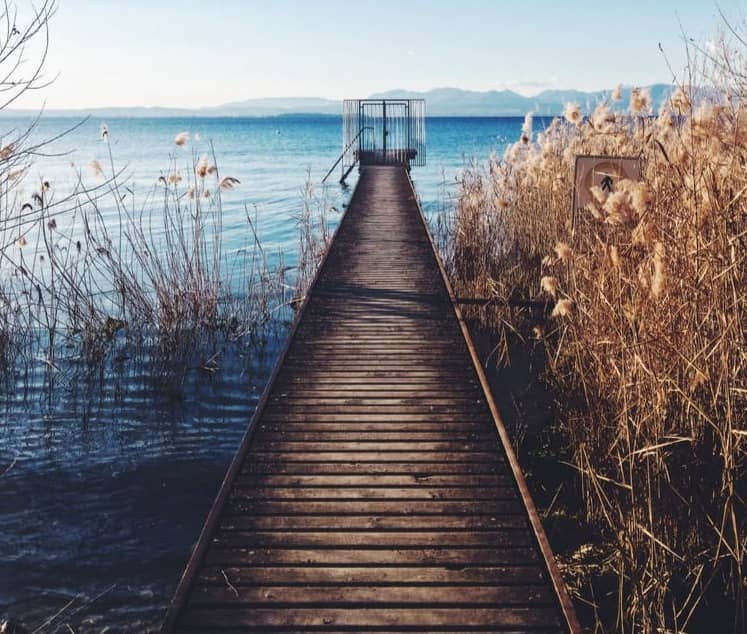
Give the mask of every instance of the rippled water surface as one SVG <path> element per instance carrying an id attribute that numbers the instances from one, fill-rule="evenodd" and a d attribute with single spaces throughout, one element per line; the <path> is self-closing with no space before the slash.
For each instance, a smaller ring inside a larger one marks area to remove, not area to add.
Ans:
<path id="1" fill-rule="evenodd" d="M 38 359 L 16 372 L 0 390 L 0 615 L 14 617 L 32 630 L 67 631 L 67 623 L 81 631 L 146 631 L 157 628 L 230 459 L 236 449 L 284 341 L 289 315 L 284 315 L 259 341 L 215 342 L 208 348 L 219 353 L 210 365 L 197 349 L 176 361 L 163 361 L 154 350 L 133 356 L 126 340 L 118 340 L 103 365 L 92 370 L 72 352 L 52 367 Z M 340 153 L 341 120 L 334 118 L 272 118 L 264 119 L 140 119 L 107 121 L 113 154 L 139 192 L 151 189 L 159 176 L 213 145 L 221 172 L 241 179 L 241 186 L 225 198 L 224 238 L 229 249 L 245 241 L 244 204 L 257 207 L 262 241 L 270 253 L 284 252 L 286 263 L 293 264 L 297 230 L 293 217 L 300 205 L 300 191 L 308 169 L 317 183 Z M 519 136 L 520 119 L 434 119 L 427 124 L 428 166 L 412 172 L 426 212 L 434 215 L 444 207 L 456 175 L 470 157 L 485 158 Z M 50 180 L 60 196 L 71 186 L 75 166 L 85 171 L 93 159 L 107 161 L 107 150 L 99 136 L 100 120 L 90 120 L 54 145 L 56 151 L 68 154 L 40 158 L 32 169 L 33 176 Z M 326 190 L 330 203 L 342 209 L 351 192 L 335 184 Z M 40 124 L 39 135 L 51 136 L 72 121 L 48 118 Z M 174 134 L 186 130 L 200 137 L 185 150 L 173 146 Z M 24 123 L 0 120 L 5 129 Z"/>
<path id="2" fill-rule="evenodd" d="M 69 622 L 95 632 L 106 626 L 131 632 L 156 627 L 206 515 L 230 456 L 235 450 L 277 356 L 285 331 L 280 327 L 261 345 L 226 343 L 220 347 L 219 371 L 203 371 L 201 357 L 184 359 L 184 372 L 164 372 L 164 366 L 149 359 L 127 359 L 125 343 L 101 374 L 76 373 L 72 382 L 56 375 L 52 401 L 49 397 L 50 372 L 39 364 L 29 386 L 27 377 L 18 377 L 15 390 L 7 388 L 0 407 L 0 470 L 7 470 L 0 480 L 1 555 L 0 598 L 4 611 L 35 627 L 72 601 L 58 624 Z"/>

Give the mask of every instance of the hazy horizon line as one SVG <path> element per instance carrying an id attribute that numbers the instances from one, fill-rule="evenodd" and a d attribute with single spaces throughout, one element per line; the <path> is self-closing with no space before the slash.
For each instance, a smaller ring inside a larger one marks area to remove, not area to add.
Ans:
<path id="1" fill-rule="evenodd" d="M 38 108 L 25 107 L 21 108 L 8 108 L 3 112 L 41 112 L 128 109 L 200 111 L 238 105 L 249 102 L 293 101 L 321 101 L 330 103 L 341 102 L 345 99 L 359 99 L 373 98 L 377 95 L 399 93 L 428 95 L 426 94 L 442 91 L 455 91 L 472 94 L 485 94 L 498 93 L 511 94 L 527 99 L 538 97 L 546 93 L 555 93 L 572 92 L 590 95 L 613 91 L 615 86 L 598 89 L 589 90 L 571 87 L 567 88 L 545 88 L 531 94 L 527 94 L 508 88 L 496 88 L 480 90 L 445 85 L 435 87 L 425 90 L 415 90 L 403 88 L 395 88 L 374 92 L 362 97 L 352 97 L 338 98 L 313 95 L 294 95 L 250 97 L 213 104 L 205 104 L 197 106 L 162 105 L 147 105 L 143 104 L 127 105 L 95 105 L 64 107 L 48 107 L 44 104 Z M 671 85 L 666 82 L 657 82 L 639 86 L 632 84 L 619 84 L 625 89 L 630 89 L 636 87 L 645 88 Z M 310 111 L 308 114 L 317 114 Z"/>

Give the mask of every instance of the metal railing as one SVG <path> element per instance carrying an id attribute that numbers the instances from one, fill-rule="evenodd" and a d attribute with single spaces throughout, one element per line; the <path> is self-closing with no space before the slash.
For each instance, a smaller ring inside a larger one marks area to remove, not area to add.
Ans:
<path id="1" fill-rule="evenodd" d="M 342 168 L 341 184 L 356 165 L 385 165 L 424 166 L 426 161 L 425 126 L 425 101 L 421 99 L 370 99 L 366 100 L 344 100 L 343 105 L 343 152 L 321 182 L 326 181 L 337 166 L 341 164 Z"/>
<path id="2" fill-rule="evenodd" d="M 359 142 L 358 160 L 361 164 L 421 166 L 425 164 L 424 100 L 358 100 L 358 118 L 360 125 L 368 127 L 370 131 L 362 136 Z"/>
<path id="3" fill-rule="evenodd" d="M 343 109 L 343 128 L 344 140 L 350 139 L 360 130 L 365 129 L 365 133 L 359 136 L 357 155 L 349 158 L 358 160 L 362 164 L 421 166 L 425 164 L 425 100 L 397 99 L 368 100 L 346 100 Z"/>
<path id="4" fill-rule="evenodd" d="M 348 151 L 358 139 L 364 132 L 366 128 L 364 128 L 359 131 L 351 141 L 344 147 L 343 151 L 322 180 L 323 185 L 337 166 L 343 159 Z M 342 177 L 340 181 L 342 183 L 345 179 L 354 165 L 356 165 L 354 161 L 352 165 L 346 172 L 343 164 L 343 173 Z"/>

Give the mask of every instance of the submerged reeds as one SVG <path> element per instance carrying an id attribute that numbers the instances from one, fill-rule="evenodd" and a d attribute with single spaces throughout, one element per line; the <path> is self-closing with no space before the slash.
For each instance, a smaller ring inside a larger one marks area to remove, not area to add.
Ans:
<path id="1" fill-rule="evenodd" d="M 655 115 L 648 92 L 634 89 L 625 113 L 616 103 L 620 90 L 584 116 L 576 104 L 535 137 L 528 118 L 518 142 L 500 159 L 492 156 L 486 169 L 474 165 L 464 173 L 451 230 L 449 267 L 459 296 L 544 297 L 553 302 L 552 313 L 541 324 L 494 307 L 474 315 L 493 327 L 508 323 L 512 332 L 531 332 L 546 345 L 550 380 L 561 404 L 559 425 L 575 470 L 585 518 L 599 530 L 597 567 L 586 570 L 582 554 L 570 558 L 565 570 L 581 605 L 592 606 L 598 631 L 683 632 L 694 622 L 733 623 L 733 632 L 744 628 L 747 467 L 747 152 L 746 58 L 726 45 L 722 56 L 702 60 L 701 71 L 676 87 Z M 642 182 L 623 181 L 611 192 L 594 189 L 595 201 L 574 215 L 571 208 L 574 164 L 576 155 L 639 156 L 643 167 Z M 600 569 L 617 579 L 615 591 L 599 592 Z"/>
<path id="2" fill-rule="evenodd" d="M 229 248 L 224 244 L 224 198 L 240 185 L 240 179 L 219 172 L 212 149 L 206 154 L 193 153 L 170 158 L 169 167 L 143 196 L 138 196 L 134 184 L 116 165 L 110 144 L 111 131 L 102 126 L 107 161 L 95 161 L 75 173 L 75 186 L 62 197 L 56 195 L 54 183 L 40 182 L 22 196 L 7 171 L 24 147 L 20 143 L 0 157 L 4 186 L 0 216 L 0 352 L 7 372 L 33 364 L 41 357 L 49 368 L 57 368 L 61 351 L 66 358 L 84 357 L 94 366 L 106 356 L 116 338 L 126 337 L 133 355 L 138 348 L 167 360 L 200 349 L 206 359 L 212 352 L 201 349 L 225 341 L 256 340 L 265 326 L 288 320 L 293 288 L 303 295 L 329 238 L 326 198 L 316 196 L 309 178 L 299 201 L 299 267 L 285 267 L 283 253 L 266 253 L 259 232 L 259 209 L 244 204 L 244 239 Z M 188 145 L 190 135 L 181 132 L 173 142 L 182 149 Z"/>

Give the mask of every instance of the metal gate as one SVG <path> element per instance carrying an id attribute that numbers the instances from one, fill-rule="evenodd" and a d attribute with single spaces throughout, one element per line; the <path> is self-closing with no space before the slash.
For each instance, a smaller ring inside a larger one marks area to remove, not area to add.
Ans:
<path id="1" fill-rule="evenodd" d="M 367 165 L 392 165 L 421 166 L 425 165 L 425 100 L 402 99 L 382 100 L 345 100 L 343 106 L 343 152 L 342 161 L 343 179 L 356 164 Z"/>

